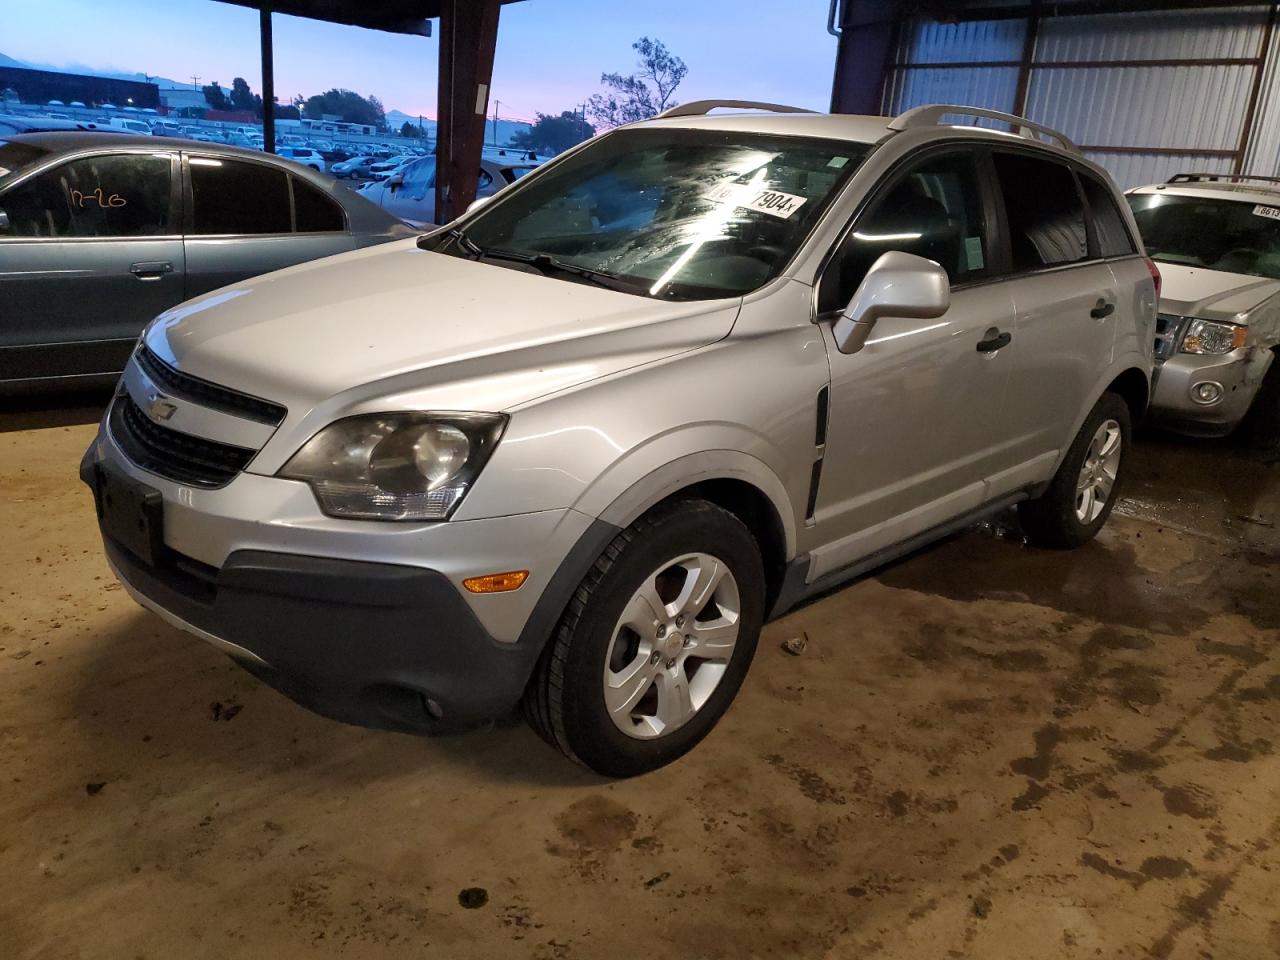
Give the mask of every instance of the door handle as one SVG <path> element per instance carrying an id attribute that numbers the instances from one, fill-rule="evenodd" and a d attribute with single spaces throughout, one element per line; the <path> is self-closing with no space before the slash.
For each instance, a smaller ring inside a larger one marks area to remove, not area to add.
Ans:
<path id="1" fill-rule="evenodd" d="M 978 342 L 976 348 L 978 352 L 987 353 L 993 353 L 1009 345 L 1013 336 L 1007 332 L 1002 332 L 993 326 L 984 333 L 984 339 Z"/>
<path id="2" fill-rule="evenodd" d="M 1111 315 L 1115 309 L 1115 304 L 1104 300 L 1101 298 L 1090 312 L 1090 316 L 1095 319 L 1103 319 Z"/>
<path id="3" fill-rule="evenodd" d="M 163 275 L 173 271 L 173 264 L 167 261 L 134 262 L 130 267 L 130 272 L 138 279 L 144 281 L 152 281 L 160 279 Z"/>

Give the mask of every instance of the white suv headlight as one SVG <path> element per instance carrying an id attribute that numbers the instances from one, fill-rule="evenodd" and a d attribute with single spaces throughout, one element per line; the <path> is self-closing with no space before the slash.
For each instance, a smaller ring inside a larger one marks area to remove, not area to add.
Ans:
<path id="1" fill-rule="evenodd" d="M 1181 352 L 1191 354 L 1214 355 L 1224 355 L 1245 345 L 1248 327 L 1234 324 L 1192 318 L 1182 339 Z"/>
<path id="2" fill-rule="evenodd" d="M 306 481 L 311 487 L 324 514 L 344 518 L 413 521 L 445 520 L 462 499 L 497 444 L 507 421 L 505 416 L 493 414 L 419 413 L 406 412 L 355 416 L 334 422 L 312 437 L 279 471 L 281 477 Z"/>

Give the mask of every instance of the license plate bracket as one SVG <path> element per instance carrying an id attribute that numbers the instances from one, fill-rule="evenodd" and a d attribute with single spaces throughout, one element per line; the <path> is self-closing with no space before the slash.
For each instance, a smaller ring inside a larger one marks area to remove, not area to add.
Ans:
<path id="1" fill-rule="evenodd" d="M 154 566 L 163 553 L 163 500 L 159 491 L 131 478 L 113 472 L 98 464 L 95 471 L 95 502 L 103 532 L 150 566 Z"/>

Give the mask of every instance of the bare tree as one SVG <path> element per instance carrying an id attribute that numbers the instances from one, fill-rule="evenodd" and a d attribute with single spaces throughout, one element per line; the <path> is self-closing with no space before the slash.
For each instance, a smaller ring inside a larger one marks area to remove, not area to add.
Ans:
<path id="1" fill-rule="evenodd" d="M 637 72 L 630 75 L 603 73 L 600 82 L 607 90 L 588 98 L 586 110 L 599 128 L 608 128 L 650 118 L 676 104 L 672 97 L 689 70 L 681 58 L 671 53 L 660 40 L 642 37 L 631 46 L 639 55 Z"/>

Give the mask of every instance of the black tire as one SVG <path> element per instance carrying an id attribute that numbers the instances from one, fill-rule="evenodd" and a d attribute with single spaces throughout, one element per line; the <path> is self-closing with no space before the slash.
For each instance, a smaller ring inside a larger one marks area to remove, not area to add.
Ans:
<path id="1" fill-rule="evenodd" d="M 1055 549 L 1074 549 L 1093 539 L 1111 514 L 1123 483 L 1132 439 L 1132 418 L 1127 402 L 1117 394 L 1108 392 L 1103 394 L 1084 421 L 1079 432 L 1049 486 L 1039 498 L 1018 504 L 1019 519 L 1030 542 L 1037 546 Z M 1101 512 L 1090 522 L 1084 522 L 1077 514 L 1077 483 L 1092 441 L 1100 426 L 1108 420 L 1114 420 L 1120 427 L 1121 445 L 1117 476 Z"/>
<path id="2" fill-rule="evenodd" d="M 763 565 L 758 544 L 744 524 L 732 514 L 702 499 L 684 499 L 660 506 L 617 535 L 580 584 L 541 657 L 526 690 L 522 705 L 527 721 L 546 740 L 574 761 L 608 777 L 629 777 L 650 771 L 678 759 L 703 739 L 727 709 L 743 682 L 756 648 L 764 614 L 765 588 Z M 725 563 L 736 581 L 740 602 L 738 639 L 722 675 L 702 707 L 684 725 L 654 739 L 637 739 L 624 733 L 608 716 L 602 682 L 616 627 L 625 607 L 646 577 L 665 563 L 702 551 Z"/>

